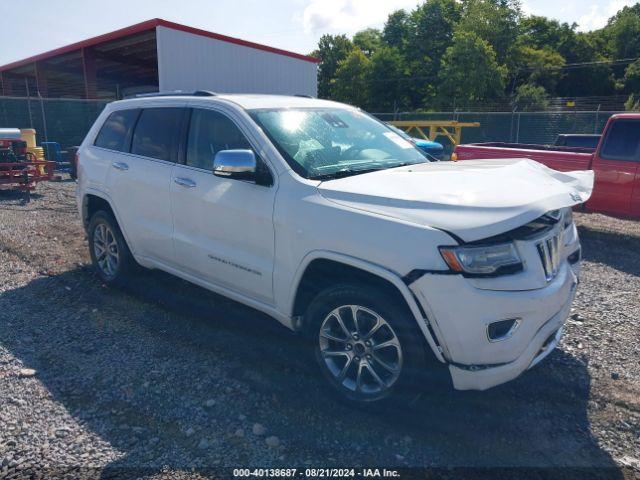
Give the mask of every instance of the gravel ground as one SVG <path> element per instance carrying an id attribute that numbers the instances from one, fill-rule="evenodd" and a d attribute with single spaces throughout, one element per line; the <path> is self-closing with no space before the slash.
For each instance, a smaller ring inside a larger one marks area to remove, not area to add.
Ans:
<path id="1" fill-rule="evenodd" d="M 640 478 L 640 295 L 640 223 L 595 215 L 576 215 L 583 240 L 585 261 L 579 294 L 561 346 L 541 364 L 513 382 L 484 392 L 428 392 L 399 407 L 373 413 L 356 411 L 333 401 L 309 364 L 309 356 L 294 336 L 266 316 L 159 272 L 140 272 L 126 289 L 110 289 L 101 284 L 90 268 L 86 241 L 74 208 L 74 182 L 42 184 L 28 205 L 11 192 L 0 192 L 0 479 L 41 467 L 47 474 L 105 476 L 137 472 L 138 476 L 199 478 L 217 467 L 338 467 L 351 466 L 426 467 L 544 467 L 564 478 L 578 472 L 581 479 L 597 472 L 603 478 Z M 514 470 L 524 476 L 534 470 Z"/>

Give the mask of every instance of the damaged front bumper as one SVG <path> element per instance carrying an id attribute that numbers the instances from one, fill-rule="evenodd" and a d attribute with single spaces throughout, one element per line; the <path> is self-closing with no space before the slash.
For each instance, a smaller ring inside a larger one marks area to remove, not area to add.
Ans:
<path id="1" fill-rule="evenodd" d="M 522 354 L 514 361 L 500 365 L 483 368 L 478 368 L 449 365 L 449 369 L 455 390 L 485 390 L 494 386 L 502 384 L 516 378 L 525 371 L 535 366 L 545 358 L 554 350 L 562 336 L 564 323 L 569 314 L 573 299 L 573 295 L 563 309 L 555 315 L 538 331 Z"/>
<path id="2" fill-rule="evenodd" d="M 477 284 L 459 275 L 426 274 L 409 286 L 423 308 L 432 331 L 448 364 L 454 387 L 460 390 L 484 390 L 511 380 L 546 357 L 555 347 L 562 334 L 562 327 L 570 312 L 577 288 L 578 264 L 572 265 L 565 259 L 556 277 L 546 287 L 534 290 L 514 291 L 492 290 L 477 288 Z M 515 329 L 497 340 L 489 338 L 489 325 L 506 319 L 514 319 Z"/>

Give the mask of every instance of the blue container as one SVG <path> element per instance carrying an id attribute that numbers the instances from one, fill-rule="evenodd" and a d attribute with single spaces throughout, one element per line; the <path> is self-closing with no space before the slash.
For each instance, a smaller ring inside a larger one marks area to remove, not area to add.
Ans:
<path id="1" fill-rule="evenodd" d="M 434 158 L 439 161 L 443 159 L 444 155 L 444 147 L 439 143 L 432 141 L 422 140 L 418 139 L 414 139 L 414 144 L 421 150 Z"/>
<path id="2" fill-rule="evenodd" d="M 53 142 L 42 142 L 41 145 L 44 151 L 45 158 L 47 161 L 51 161 L 59 163 L 63 162 L 64 160 L 60 144 L 57 142 Z"/>
<path id="3" fill-rule="evenodd" d="M 439 143 L 432 141 L 416 138 L 411 136 L 404 131 L 393 125 L 387 124 L 388 127 L 406 140 L 410 142 L 423 152 L 430 161 L 441 161 L 444 156 L 444 147 Z"/>

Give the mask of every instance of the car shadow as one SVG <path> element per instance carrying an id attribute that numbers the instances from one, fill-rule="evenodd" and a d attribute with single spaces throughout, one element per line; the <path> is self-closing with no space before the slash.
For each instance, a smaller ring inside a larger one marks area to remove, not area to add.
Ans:
<path id="1" fill-rule="evenodd" d="M 583 252 L 583 258 L 588 261 L 607 265 L 617 270 L 636 276 L 640 276 L 640 244 L 640 238 L 634 236 L 618 233 L 592 229 L 585 226 L 578 226 Z"/>
<path id="2" fill-rule="evenodd" d="M 20 204 L 25 204 L 32 200 L 39 199 L 43 197 L 43 195 L 39 193 L 33 192 L 27 193 L 14 189 L 0 189 L 0 202 L 20 202 Z"/>
<path id="3" fill-rule="evenodd" d="M 104 479 L 122 473 L 158 471 L 164 466 L 206 473 L 216 467 L 318 467 L 371 466 L 463 468 L 495 478 L 495 467 L 513 468 L 512 474 L 521 478 L 530 470 L 544 479 L 559 471 L 563 478 L 590 478 L 589 473 L 599 472 L 600 478 L 622 478 L 622 473 L 592 435 L 587 410 L 591 381 L 584 361 L 557 349 L 545 362 L 511 383 L 485 392 L 432 391 L 425 384 L 422 394 L 371 412 L 335 402 L 315 372 L 307 346 L 289 331 L 265 315 L 160 272 L 140 272 L 122 289 L 106 288 L 87 267 L 54 276 L 38 278 L 25 286 L 0 294 L 0 344 L 26 367 L 33 368 L 55 402 L 61 403 L 77 423 L 90 430 L 122 454 L 120 459 L 109 464 L 102 473 Z M 259 423 L 280 440 L 280 446 L 268 446 L 262 437 L 252 434 L 253 423 Z"/>

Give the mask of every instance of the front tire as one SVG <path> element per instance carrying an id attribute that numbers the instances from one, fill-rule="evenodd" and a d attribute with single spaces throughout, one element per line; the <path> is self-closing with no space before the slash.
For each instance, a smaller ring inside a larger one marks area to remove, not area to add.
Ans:
<path id="1" fill-rule="evenodd" d="M 321 291 L 310 304 L 306 314 L 309 335 L 313 342 L 316 361 L 325 378 L 340 398 L 356 404 L 376 404 L 382 401 L 411 391 L 420 383 L 419 376 L 427 368 L 427 357 L 422 336 L 408 307 L 383 289 L 353 284 L 342 284 Z"/>
<path id="2" fill-rule="evenodd" d="M 104 283 L 114 285 L 123 283 L 127 275 L 132 269 L 135 263 L 117 222 L 111 213 L 106 211 L 98 211 L 91 218 L 88 229 L 88 236 L 90 253 L 93 265 L 97 273 Z"/>

